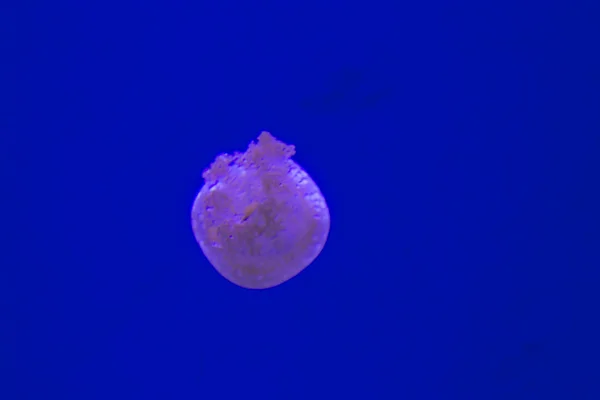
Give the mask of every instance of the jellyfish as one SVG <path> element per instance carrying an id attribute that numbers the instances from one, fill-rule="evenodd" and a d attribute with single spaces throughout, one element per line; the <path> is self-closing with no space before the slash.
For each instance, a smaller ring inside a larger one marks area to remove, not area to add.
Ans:
<path id="1" fill-rule="evenodd" d="M 265 289 L 277 286 L 296 276 L 317 258 L 326 243 L 330 228 L 330 214 L 323 195 L 311 177 L 291 158 L 295 153 L 295 147 L 280 141 L 264 130 L 258 137 L 258 142 L 251 142 L 246 153 L 222 154 L 203 172 L 204 184 L 195 199 L 191 210 L 191 220 L 193 233 L 203 253 L 215 269 L 225 278 L 238 286 L 250 289 Z"/>

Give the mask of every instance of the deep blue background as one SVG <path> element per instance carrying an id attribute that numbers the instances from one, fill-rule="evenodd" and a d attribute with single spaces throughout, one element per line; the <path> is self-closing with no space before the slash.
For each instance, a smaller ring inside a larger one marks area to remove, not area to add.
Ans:
<path id="1" fill-rule="evenodd" d="M 60 2 L 23 13 L 2 11 L 5 83 L 9 98 L 2 114 L 2 157 L 12 166 L 4 170 L 7 223 L 16 222 L 4 243 L 6 287 L 2 292 L 2 399 L 451 399 L 599 399 L 598 333 L 598 123 L 600 118 L 597 5 L 580 3 L 511 4 L 494 2 L 269 2 L 125 2 Z M 321 256 L 298 277 L 270 291 L 248 291 L 228 283 L 210 266 L 194 240 L 189 223 L 191 203 L 202 184 L 201 173 L 218 153 L 244 149 L 263 129 L 296 146 L 296 160 L 307 169 L 327 197 L 332 217 L 331 236 Z"/>

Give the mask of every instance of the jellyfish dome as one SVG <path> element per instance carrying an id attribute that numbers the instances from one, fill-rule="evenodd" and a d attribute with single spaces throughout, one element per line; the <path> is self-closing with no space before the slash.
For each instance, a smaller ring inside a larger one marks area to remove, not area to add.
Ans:
<path id="1" fill-rule="evenodd" d="M 291 157 L 295 154 L 295 148 L 276 139 L 269 132 L 262 132 L 258 138 L 258 143 L 252 142 L 245 153 L 221 154 L 203 174 L 204 183 L 193 204 L 191 217 L 193 233 L 207 259 L 221 275 L 236 285 L 251 289 L 264 289 L 276 286 L 294 277 L 315 260 L 325 245 L 330 227 L 329 211 L 324 198 L 314 181 Z"/>

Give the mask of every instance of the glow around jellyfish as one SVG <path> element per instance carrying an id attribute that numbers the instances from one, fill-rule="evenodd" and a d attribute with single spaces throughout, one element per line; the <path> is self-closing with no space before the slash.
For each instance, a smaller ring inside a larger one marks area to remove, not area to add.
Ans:
<path id="1" fill-rule="evenodd" d="M 294 277 L 315 260 L 324 247 L 330 228 L 330 215 L 324 197 L 310 176 L 290 158 L 295 154 L 295 148 L 275 139 L 269 132 L 262 132 L 258 138 L 258 143 L 252 142 L 245 153 L 221 154 L 203 174 L 205 182 L 193 204 L 191 217 L 193 233 L 207 259 L 221 275 L 236 285 L 251 289 L 263 289 L 276 286 Z"/>

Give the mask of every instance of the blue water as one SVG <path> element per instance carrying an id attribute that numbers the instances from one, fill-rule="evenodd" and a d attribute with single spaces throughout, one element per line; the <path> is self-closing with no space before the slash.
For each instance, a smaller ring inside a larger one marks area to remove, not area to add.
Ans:
<path id="1" fill-rule="evenodd" d="M 14 165 L 2 174 L 12 188 L 4 197 L 15 204 L 6 221 L 17 223 L 6 244 L 8 283 L 2 295 L 6 311 L 1 334 L 4 399 L 459 399 L 600 399 L 598 335 L 599 238 L 598 189 L 599 118 L 597 4 L 517 4 L 480 2 L 297 2 L 134 2 L 59 3 L 3 18 L 13 71 L 5 85 L 14 96 L 5 110 L 3 157 Z M 314 178 L 328 201 L 332 220 L 329 241 L 318 259 L 296 278 L 274 289 L 253 292 L 230 284 L 211 267 L 191 234 L 190 208 L 202 184 L 201 171 L 220 153 L 244 149 L 264 129 L 297 148 L 295 159 Z"/>

